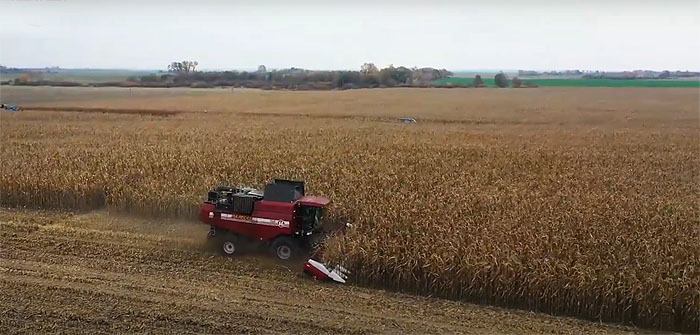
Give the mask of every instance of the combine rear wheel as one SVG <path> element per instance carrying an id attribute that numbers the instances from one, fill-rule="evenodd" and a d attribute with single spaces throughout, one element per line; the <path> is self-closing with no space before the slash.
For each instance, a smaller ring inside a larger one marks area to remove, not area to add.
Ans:
<path id="1" fill-rule="evenodd" d="M 300 247 L 296 240 L 286 236 L 281 236 L 274 241 L 271 246 L 271 251 L 273 255 L 279 260 L 283 261 L 287 261 L 292 260 L 300 256 Z"/>
<path id="2" fill-rule="evenodd" d="M 239 245 L 237 236 L 232 234 L 227 234 L 221 237 L 220 242 L 220 250 L 223 255 L 228 256 L 234 255 L 237 252 Z"/>

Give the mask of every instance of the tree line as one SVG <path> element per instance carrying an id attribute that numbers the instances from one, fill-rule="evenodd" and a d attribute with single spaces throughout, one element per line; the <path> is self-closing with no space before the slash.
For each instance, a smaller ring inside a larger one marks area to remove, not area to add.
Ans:
<path id="1" fill-rule="evenodd" d="M 403 66 L 395 67 L 391 65 L 382 69 L 378 68 L 374 63 L 364 63 L 358 71 L 322 71 L 293 68 L 268 71 L 266 65 L 260 65 L 255 72 L 235 71 L 197 72 L 195 68 L 186 66 L 193 63 L 196 68 L 197 61 L 174 62 L 168 66 L 168 72 L 157 75 L 144 76 L 138 79 L 141 83 L 149 85 L 162 85 L 203 87 L 226 86 L 240 86 L 256 88 L 285 89 L 338 89 L 392 87 L 426 87 L 433 86 L 432 82 L 452 76 L 454 74 L 446 69 L 422 68 L 408 68 Z M 516 77 L 511 80 L 505 73 L 501 72 L 494 76 L 494 83 L 496 87 L 534 87 L 535 85 L 523 81 Z M 487 87 L 480 75 L 476 75 L 472 87 Z"/>
<path id="2" fill-rule="evenodd" d="M 274 70 L 268 71 L 264 65 L 260 65 L 257 71 L 196 71 L 197 62 L 190 61 L 172 62 L 168 67 L 168 71 L 146 76 L 129 78 L 129 81 L 146 86 L 163 86 L 168 87 L 177 86 L 204 87 L 227 86 L 278 89 L 338 89 L 392 87 L 416 87 L 429 86 L 432 81 L 454 75 L 445 69 L 395 67 L 391 65 L 380 70 L 374 63 L 364 63 L 359 70 L 335 71 L 313 70 L 294 68 Z"/>
<path id="3" fill-rule="evenodd" d="M 37 73 L 32 72 L 3 83 L 16 85 L 87 86 L 158 87 L 189 87 L 198 88 L 221 87 L 240 87 L 270 89 L 316 90 L 393 87 L 433 87 L 436 80 L 451 77 L 453 73 L 445 69 L 409 67 L 391 65 L 381 69 L 373 63 L 365 63 L 357 70 L 310 70 L 298 68 L 277 69 L 269 70 L 263 65 L 258 66 L 257 71 L 197 71 L 198 61 L 175 61 L 167 65 L 167 70 L 145 76 L 133 76 L 121 81 L 93 83 L 88 84 L 68 81 L 46 80 Z M 505 74 L 499 72 L 494 79 L 496 87 L 521 87 L 522 83 L 517 77 L 510 81 Z M 485 87 L 483 80 L 477 75 L 471 87 Z M 3 67 L 2 70 L 11 70 Z"/>

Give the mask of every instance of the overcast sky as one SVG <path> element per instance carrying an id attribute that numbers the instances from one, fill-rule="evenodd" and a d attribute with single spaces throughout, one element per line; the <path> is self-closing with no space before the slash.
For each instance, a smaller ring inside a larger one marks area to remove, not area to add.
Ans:
<path id="1" fill-rule="evenodd" d="M 641 69 L 700 70 L 700 0 L 628 1 L 446 1 L 369 1 L 365 0 L 289 1 L 260 0 L 248 1 L 92 1 L 70 0 L 0 0 L 0 64 L 16 67 L 33 67 L 163 69 L 173 60 L 198 60 L 201 69 L 242 69 L 264 64 L 271 68 L 298 67 L 314 69 L 358 69 L 363 62 L 373 62 L 378 65 L 430 66 L 451 69 L 562 69 L 607 70 Z"/>

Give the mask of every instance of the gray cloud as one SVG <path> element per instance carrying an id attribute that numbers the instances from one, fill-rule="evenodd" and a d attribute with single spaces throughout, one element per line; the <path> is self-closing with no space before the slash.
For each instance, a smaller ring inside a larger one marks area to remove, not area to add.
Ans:
<path id="1" fill-rule="evenodd" d="M 356 69 L 364 62 L 371 61 L 381 65 L 432 66 L 453 69 L 567 69 L 571 68 L 616 70 L 625 69 L 698 69 L 700 54 L 700 1 L 631 2 L 534 1 L 525 3 L 513 1 L 479 2 L 438 1 L 432 2 L 406 1 L 311 1 L 285 2 L 264 0 L 251 2 L 205 1 L 201 2 L 129 1 L 36 1 L 0 1 L 0 63 L 10 66 L 41 66 L 162 69 L 172 60 L 197 59 L 203 69 L 255 68 L 259 63 L 274 68 L 294 66 L 317 69 Z"/>

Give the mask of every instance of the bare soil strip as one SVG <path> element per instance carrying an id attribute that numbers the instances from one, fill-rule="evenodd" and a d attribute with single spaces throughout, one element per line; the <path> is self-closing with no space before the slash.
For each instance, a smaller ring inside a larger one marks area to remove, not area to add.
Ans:
<path id="1" fill-rule="evenodd" d="M 638 330 L 594 323 L 576 319 L 481 306 L 355 287 L 318 283 L 304 276 L 296 266 L 285 267 L 265 258 L 249 256 L 225 258 L 212 253 L 205 241 L 206 227 L 192 222 L 157 222 L 109 215 L 103 211 L 77 215 L 66 213 L 17 210 L 0 210 L 0 334 L 23 333 L 242 333 L 387 334 L 553 333 L 562 334 L 585 333 L 626 333 Z"/>
<path id="2" fill-rule="evenodd" d="M 70 107 L 40 107 L 27 107 L 26 110 L 45 111 L 75 112 L 100 113 L 123 114 L 149 115 L 158 116 L 170 116 L 175 115 L 181 113 L 180 111 L 168 110 L 135 109 L 123 109 L 101 108 Z"/>
<path id="3" fill-rule="evenodd" d="M 342 120 L 354 120 L 380 122 L 397 122 L 397 118 L 393 117 L 371 116 L 355 114 L 344 114 L 330 113 L 326 114 L 310 113 L 285 113 L 263 112 L 238 112 L 222 111 L 172 110 L 150 109 L 130 109 L 108 108 L 63 107 L 38 107 L 25 107 L 27 111 L 79 112 L 86 113 L 121 114 L 160 116 L 166 117 L 184 113 L 197 113 L 220 114 L 246 116 L 300 118 Z M 478 125 L 498 124 L 525 125 L 547 124 L 547 122 L 533 121 L 512 121 L 508 122 L 483 119 L 463 119 L 419 118 L 419 123 L 442 124 L 455 124 Z"/>

